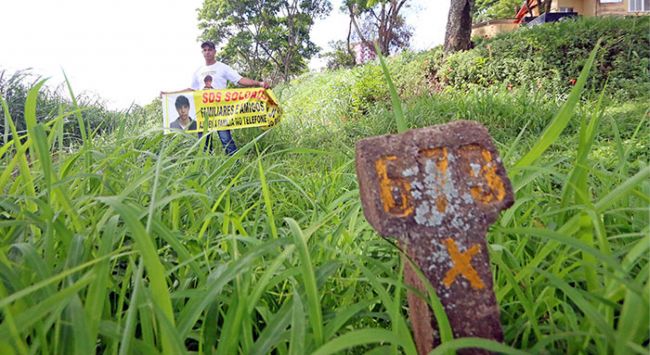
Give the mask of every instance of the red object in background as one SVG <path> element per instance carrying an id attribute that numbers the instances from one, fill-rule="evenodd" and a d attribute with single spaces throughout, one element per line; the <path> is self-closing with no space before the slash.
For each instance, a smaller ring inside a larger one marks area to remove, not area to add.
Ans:
<path id="1" fill-rule="evenodd" d="M 536 0 L 524 0 L 522 6 L 519 10 L 515 16 L 515 23 L 519 24 L 523 22 L 523 20 L 529 12 L 529 8 L 531 12 L 533 10 L 532 9 L 538 6 L 538 1 Z"/>

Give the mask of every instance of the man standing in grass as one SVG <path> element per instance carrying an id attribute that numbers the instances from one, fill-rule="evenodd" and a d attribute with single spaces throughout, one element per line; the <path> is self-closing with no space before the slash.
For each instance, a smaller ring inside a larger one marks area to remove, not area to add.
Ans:
<path id="1" fill-rule="evenodd" d="M 229 66 L 216 60 L 216 53 L 215 44 L 211 41 L 204 41 L 201 46 L 205 64 L 196 70 L 193 75 L 191 87 L 187 89 L 175 92 L 161 92 L 161 94 L 168 94 L 189 91 L 200 90 L 206 88 L 206 77 L 211 82 L 210 88 L 219 89 L 226 89 L 229 81 L 237 85 L 247 87 L 262 87 L 266 89 L 270 87 L 269 83 L 262 81 L 253 80 L 242 76 Z M 225 150 L 228 155 L 234 154 L 237 150 L 236 145 L 232 138 L 231 130 L 218 130 L 219 137 Z M 211 136 L 207 136 L 206 144 L 212 151 L 211 140 Z"/>

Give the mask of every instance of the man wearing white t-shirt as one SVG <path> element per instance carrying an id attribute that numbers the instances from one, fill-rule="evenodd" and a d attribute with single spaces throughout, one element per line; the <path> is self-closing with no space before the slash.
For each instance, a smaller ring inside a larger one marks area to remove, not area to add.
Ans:
<path id="1" fill-rule="evenodd" d="M 229 66 L 216 60 L 216 53 L 215 44 L 211 41 L 204 41 L 201 45 L 203 56 L 205 60 L 205 64 L 196 70 L 193 75 L 192 80 L 191 87 L 187 89 L 175 92 L 161 92 L 161 94 L 168 94 L 205 89 L 226 89 L 228 81 L 240 86 L 249 87 L 262 87 L 266 89 L 270 87 L 269 83 L 262 81 L 253 80 L 242 76 Z M 227 154 L 231 155 L 235 153 L 237 148 L 232 138 L 230 130 L 221 130 L 217 132 Z M 210 137 L 208 135 L 206 145 L 211 147 Z"/>

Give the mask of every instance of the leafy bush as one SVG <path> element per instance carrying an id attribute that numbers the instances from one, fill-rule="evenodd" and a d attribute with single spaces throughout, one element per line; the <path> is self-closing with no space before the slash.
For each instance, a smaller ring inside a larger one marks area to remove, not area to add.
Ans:
<path id="1" fill-rule="evenodd" d="M 390 98 L 381 67 L 376 61 L 352 69 L 348 74 L 353 81 L 350 87 L 350 95 L 351 111 L 354 117 L 369 113 L 373 109 L 388 107 Z M 427 54 L 419 54 L 409 51 L 405 51 L 388 59 L 389 69 L 397 89 L 402 99 L 409 100 L 429 93 L 430 91 L 426 75 L 427 61 Z"/>
<path id="2" fill-rule="evenodd" d="M 586 58 L 598 39 L 602 38 L 602 48 L 597 57 L 597 65 L 587 85 L 591 92 L 600 92 L 606 82 L 608 91 L 614 99 L 621 100 L 645 97 L 650 90 L 649 70 L 650 55 L 650 17 L 613 18 L 587 18 L 521 29 L 490 40 L 478 39 L 474 49 L 445 56 L 441 47 L 420 53 L 406 51 L 387 59 L 390 72 L 400 96 L 403 101 L 419 100 L 443 92 L 462 97 L 464 92 L 479 90 L 493 86 L 511 91 L 518 88 L 542 100 L 563 101 L 571 88 Z M 380 115 L 389 108 L 390 97 L 379 66 L 375 61 L 350 69 L 340 69 L 319 74 L 306 74 L 286 85 L 276 89 L 283 104 L 292 108 L 286 111 L 285 119 L 305 122 L 320 122 L 324 116 L 329 120 L 358 120 L 365 115 Z M 524 101 L 521 105 L 532 104 Z"/>
<path id="3" fill-rule="evenodd" d="M 449 85 L 463 90 L 472 85 L 487 86 L 502 82 L 513 86 L 530 85 L 551 94 L 559 94 L 566 93 L 574 83 L 588 54 L 598 40 L 602 39 L 602 48 L 597 57 L 597 67 L 595 73 L 590 77 L 588 85 L 598 91 L 607 85 L 608 91 L 621 99 L 641 96 L 650 91 L 649 71 L 650 65 L 650 17 L 629 17 L 583 18 L 546 24 L 530 28 L 523 27 L 516 31 L 498 36 L 490 40 L 477 39 L 476 47 L 470 51 L 452 54 L 441 63 L 430 68 L 434 77 L 445 85 Z M 433 51 L 431 57 L 439 56 L 439 52 Z"/>
<path id="4" fill-rule="evenodd" d="M 428 61 L 429 57 L 428 53 L 415 53 L 411 51 L 404 51 L 399 55 L 389 59 L 388 64 L 394 83 L 402 99 L 407 100 L 419 97 L 423 95 L 428 95 L 431 91 L 427 74 Z"/>
<path id="5" fill-rule="evenodd" d="M 351 94 L 350 92 L 353 113 L 367 113 L 370 108 L 380 102 L 388 102 L 389 96 L 388 90 L 386 86 L 381 67 L 375 64 L 369 64 L 355 68 L 351 74 L 356 80 L 351 88 Z"/>

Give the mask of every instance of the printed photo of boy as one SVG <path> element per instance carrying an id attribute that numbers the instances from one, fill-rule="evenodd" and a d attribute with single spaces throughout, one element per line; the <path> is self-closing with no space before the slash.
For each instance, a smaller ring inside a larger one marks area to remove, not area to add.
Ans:
<path id="1" fill-rule="evenodd" d="M 191 130 L 196 130 L 197 128 L 196 121 L 192 119 L 189 115 L 190 109 L 190 104 L 189 100 L 186 96 L 180 95 L 175 99 L 175 107 L 178 113 L 178 118 L 170 123 L 170 129 Z"/>

